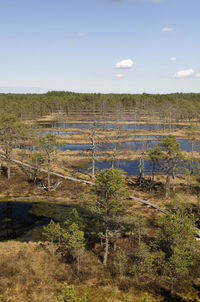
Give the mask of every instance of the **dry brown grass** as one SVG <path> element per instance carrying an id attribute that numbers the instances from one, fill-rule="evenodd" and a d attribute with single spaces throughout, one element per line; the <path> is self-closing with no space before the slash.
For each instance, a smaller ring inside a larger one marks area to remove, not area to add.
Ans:
<path id="1" fill-rule="evenodd" d="M 5 243 L 1 242 L 0 245 L 0 302 L 23 302 L 53 301 L 53 297 L 62 289 L 63 282 L 70 281 L 69 276 L 73 276 L 69 265 L 62 265 L 56 257 L 52 258 L 49 253 L 45 252 L 37 243 L 21 243 L 10 241 Z"/>
<path id="2" fill-rule="evenodd" d="M 103 267 L 99 260 L 92 253 L 88 252 L 85 255 L 83 262 L 83 268 L 79 276 L 76 275 L 76 270 L 74 266 L 61 261 L 61 256 L 57 255 L 52 256 L 44 244 L 31 242 L 27 243 L 23 243 L 12 241 L 0 242 L 0 301 L 3 302 L 48 302 L 53 302 L 55 296 L 60 294 L 63 288 L 64 281 L 68 284 L 80 284 L 81 282 L 83 288 L 79 285 L 77 289 L 83 291 L 89 286 L 94 286 L 98 284 L 100 279 L 105 281 L 103 282 L 108 282 L 104 273 Z"/>
<path id="3" fill-rule="evenodd" d="M 77 276 L 75 264 L 68 264 L 63 261 L 59 255 L 52 256 L 48 250 L 46 244 L 29 242 L 30 243 L 24 243 L 13 241 L 0 242 L 0 302 L 53 302 L 55 296 L 60 296 L 65 281 L 68 284 L 74 284 L 78 295 L 81 296 L 86 292 L 88 296 L 88 302 L 131 302 L 133 301 L 142 302 L 145 294 L 142 290 L 132 288 L 127 291 L 120 290 L 113 281 L 109 274 L 103 267 L 100 261 L 92 252 L 86 251 L 85 255 L 83 259 L 81 272 Z M 161 296 L 152 297 L 152 301 L 162 301 Z"/>

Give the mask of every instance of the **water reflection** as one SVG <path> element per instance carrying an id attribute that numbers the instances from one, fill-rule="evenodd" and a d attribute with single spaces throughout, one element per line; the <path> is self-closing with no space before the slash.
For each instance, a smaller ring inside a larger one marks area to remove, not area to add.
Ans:
<path id="1" fill-rule="evenodd" d="M 21 241 L 26 241 L 33 240 L 37 241 L 42 239 L 42 232 L 43 226 L 49 223 L 50 219 L 54 219 L 56 221 L 63 221 L 68 217 L 71 207 L 64 205 L 59 205 L 43 203 L 16 202 L 15 202 L 0 202 L 0 240 L 17 239 Z"/>
<path id="2" fill-rule="evenodd" d="M 95 150 L 113 150 L 116 146 L 117 150 L 131 150 L 136 151 L 145 150 L 149 148 L 153 148 L 154 146 L 160 142 L 160 140 L 143 140 L 139 141 L 135 141 L 116 143 L 112 143 L 96 144 L 95 148 L 97 149 Z M 88 151 L 92 148 L 92 144 L 64 144 L 60 146 L 60 150 L 63 151 L 67 150 L 74 151 L 79 151 L 77 150 L 83 151 L 88 150 Z M 186 151 L 192 151 L 192 142 L 191 140 L 177 139 L 177 142 L 180 144 L 181 150 Z M 199 143 L 195 141 L 193 148 L 194 151 L 199 151 Z"/>
<path id="3" fill-rule="evenodd" d="M 137 123 L 127 124 L 105 123 L 95 123 L 95 127 L 99 129 L 118 129 L 116 128 L 127 130 L 134 130 L 132 129 L 139 130 L 147 130 L 147 129 L 152 130 L 156 130 L 175 129 L 180 129 L 188 127 L 185 125 L 171 124 L 173 125 L 165 124 L 141 124 Z M 93 127 L 94 123 L 65 123 L 52 122 L 48 123 L 40 123 L 39 125 L 44 128 L 61 128 L 65 129 L 69 128 L 80 129 L 87 129 Z"/>
<path id="4" fill-rule="evenodd" d="M 51 134 L 55 135 L 59 135 L 74 134 L 78 134 L 81 132 L 79 131 L 66 131 L 68 130 L 64 131 L 60 131 L 48 130 L 41 130 L 43 131 L 38 131 L 38 134 L 41 135 Z"/>
<path id="5" fill-rule="evenodd" d="M 132 160 L 134 161 L 128 160 L 115 160 L 114 162 L 110 160 L 108 161 L 104 160 L 106 161 L 96 161 L 95 164 L 96 172 L 97 172 L 103 169 L 110 168 L 113 166 L 116 168 L 119 168 L 123 170 L 126 175 L 131 176 L 139 176 L 139 160 Z M 153 171 L 153 173 L 162 173 L 161 166 L 151 162 L 152 161 L 146 160 L 144 162 L 144 175 L 151 175 Z M 188 160 L 181 163 L 177 165 L 176 172 L 176 174 L 181 174 L 187 170 L 189 171 L 191 170 L 192 162 Z M 90 162 L 86 163 L 84 168 L 78 168 L 76 169 L 83 173 L 88 173 L 91 169 L 92 164 L 93 163 Z M 193 163 L 194 166 L 193 171 L 194 174 L 198 173 L 198 168 L 199 164 L 196 160 Z"/>

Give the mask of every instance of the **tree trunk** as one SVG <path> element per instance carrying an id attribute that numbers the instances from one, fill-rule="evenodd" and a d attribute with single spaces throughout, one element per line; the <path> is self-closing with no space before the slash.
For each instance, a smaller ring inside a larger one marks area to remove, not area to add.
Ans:
<path id="1" fill-rule="evenodd" d="M 92 161 L 92 179 L 94 179 L 95 175 L 95 163 L 94 152 L 93 150 Z"/>
<path id="2" fill-rule="evenodd" d="M 141 227 L 139 225 L 138 232 L 138 244 L 140 247 L 141 243 Z"/>
<path id="3" fill-rule="evenodd" d="M 192 163 L 191 172 L 191 176 L 193 174 L 194 164 L 194 140 L 192 140 Z"/>
<path id="4" fill-rule="evenodd" d="M 114 239 L 114 241 L 113 248 L 115 252 L 117 248 L 117 239 L 118 235 L 117 237 L 117 231 L 114 231 L 114 237 L 113 235 Z"/>
<path id="5" fill-rule="evenodd" d="M 106 266 L 107 266 L 108 253 L 109 247 L 109 233 L 108 235 L 109 231 L 107 226 L 106 225 L 105 240 L 105 249 L 104 254 L 103 265 Z"/>
<path id="6" fill-rule="evenodd" d="M 93 128 L 92 133 L 92 179 L 94 179 L 95 175 L 95 132 Z"/>
<path id="7" fill-rule="evenodd" d="M 48 159 L 48 191 L 50 191 L 50 159 Z"/>
<path id="8" fill-rule="evenodd" d="M 174 194 L 175 192 L 175 165 L 172 170 L 172 177 L 173 189 Z"/>
<path id="9" fill-rule="evenodd" d="M 119 268 L 120 278 L 120 282 L 121 281 L 123 277 L 123 265 L 120 261 Z"/>
<path id="10" fill-rule="evenodd" d="M 78 255 L 77 260 L 77 271 L 79 274 L 80 270 L 81 257 L 82 256 Z"/>
<path id="11" fill-rule="evenodd" d="M 143 157 L 142 159 L 142 176 L 143 178 L 145 173 L 144 172 L 145 161 Z"/>
<path id="12" fill-rule="evenodd" d="M 151 164 L 151 169 L 150 182 L 150 192 L 152 192 L 152 188 L 154 179 L 153 167 L 153 163 L 151 160 L 150 166 Z"/>
<path id="13" fill-rule="evenodd" d="M 165 188 L 166 192 L 165 197 L 168 198 L 169 198 L 170 194 L 170 165 L 168 162 L 167 171 L 166 180 L 166 184 Z"/>
<path id="14" fill-rule="evenodd" d="M 139 184 L 141 188 L 142 180 L 142 159 L 140 156 L 139 163 Z"/>
<path id="15" fill-rule="evenodd" d="M 11 165 L 10 158 L 7 158 L 7 178 L 10 179 L 11 173 Z"/>
<path id="16" fill-rule="evenodd" d="M 116 156 L 116 145 L 113 151 L 112 160 L 112 168 L 114 168 L 114 164 Z"/>
<path id="17" fill-rule="evenodd" d="M 197 213 L 200 214 L 200 197 L 197 197 Z"/>

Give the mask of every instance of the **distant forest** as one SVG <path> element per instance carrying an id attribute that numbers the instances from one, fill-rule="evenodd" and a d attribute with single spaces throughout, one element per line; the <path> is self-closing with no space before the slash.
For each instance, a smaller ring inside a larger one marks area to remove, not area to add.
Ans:
<path id="1" fill-rule="evenodd" d="M 199 121 L 200 111 L 200 93 L 194 94 L 196 93 L 179 93 L 162 95 L 142 94 L 101 94 L 62 92 L 53 91 L 45 94 L 0 94 L 0 114 L 11 113 L 22 119 L 35 118 L 55 112 L 62 112 L 68 114 L 74 112 L 83 112 L 83 111 L 104 113 L 109 112 L 119 112 L 130 111 L 135 112 L 138 116 L 145 115 L 150 116 L 155 115 L 166 122 L 169 118 L 175 122 L 183 121 Z"/>

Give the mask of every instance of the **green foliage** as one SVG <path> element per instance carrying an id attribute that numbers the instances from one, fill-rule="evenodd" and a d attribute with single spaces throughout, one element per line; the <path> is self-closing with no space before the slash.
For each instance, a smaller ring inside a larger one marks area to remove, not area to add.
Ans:
<path id="1" fill-rule="evenodd" d="M 146 151 L 148 151 L 148 155 L 151 160 L 155 162 L 158 162 L 159 160 L 159 164 L 165 163 L 164 164 L 171 162 L 169 163 L 174 164 L 176 164 L 182 160 L 184 159 L 184 157 L 181 151 L 180 145 L 176 140 L 176 139 L 173 135 L 169 135 L 169 136 L 163 139 L 160 143 L 155 145 L 154 148 L 151 148 Z"/>
<path id="2" fill-rule="evenodd" d="M 122 200 L 126 195 L 125 187 L 123 181 L 122 174 L 121 170 L 112 168 L 110 169 L 105 169 L 96 175 L 95 185 L 96 183 L 96 191 L 94 197 L 93 203 L 91 206 L 92 211 L 101 217 L 104 222 L 107 222 L 118 215 L 119 217 L 124 213 L 125 209 L 125 204 L 122 203 Z"/>
<path id="3" fill-rule="evenodd" d="M 10 178 L 10 162 L 12 151 L 15 145 L 19 145 L 23 143 L 27 136 L 28 127 L 23 124 L 17 117 L 11 114 L 4 114 L 0 116 L 0 143 L 2 150 L 3 150 L 6 157 L 7 165 L 8 170 L 7 173 L 8 178 Z"/>
<path id="4" fill-rule="evenodd" d="M 196 237 L 196 231 L 194 215 L 190 211 L 186 209 L 182 206 L 179 206 L 170 211 L 164 216 L 160 219 L 159 227 L 160 229 L 158 233 L 157 240 L 159 248 L 165 253 L 165 269 L 172 283 L 177 281 L 184 277 L 187 277 L 191 272 L 192 274 L 192 269 L 200 255 L 199 256 L 195 235 Z"/>
<path id="5" fill-rule="evenodd" d="M 39 144 L 39 149 L 44 153 L 44 157 L 47 161 L 48 166 L 48 170 L 47 177 L 48 183 L 47 188 L 49 192 L 50 190 L 50 167 L 52 160 L 52 154 L 58 147 L 58 145 L 56 141 L 56 137 L 54 135 L 50 134 L 46 134 L 46 135 L 41 138 L 40 137 Z"/>
<path id="6" fill-rule="evenodd" d="M 160 230 L 158 235 L 159 241 L 162 245 L 164 247 L 165 251 L 171 250 L 172 245 L 173 246 L 179 245 L 183 245 L 186 247 L 190 247 L 193 242 L 195 242 L 195 237 L 196 233 L 195 226 L 195 220 L 194 216 L 191 212 L 190 210 L 186 209 L 182 206 L 178 206 L 180 207 L 171 210 L 164 216 L 160 219 L 159 226 Z"/>
<path id="7" fill-rule="evenodd" d="M 140 95 L 126 94 L 98 94 L 78 93 L 59 91 L 42 94 L 0 94 L 0 108 L 2 113 L 11 113 L 21 118 L 33 118 L 61 110 L 68 113 L 71 110 L 82 111 L 86 109 L 91 111 L 94 110 L 105 111 L 112 110 L 112 111 L 121 109 L 122 110 L 138 109 L 145 110 L 146 113 L 158 112 L 159 116 L 164 122 L 168 118 L 174 118 L 178 121 L 182 120 L 191 122 L 191 119 L 198 118 L 200 110 L 200 94 L 192 94 L 190 93 L 186 94 L 180 93 L 164 95 L 158 95 L 144 94 Z"/>
<path id="8" fill-rule="evenodd" d="M 119 274 L 120 278 L 121 279 L 122 279 L 125 269 L 126 264 L 128 259 L 127 258 L 125 251 L 121 248 L 119 247 L 117 250 L 116 254 L 115 255 L 114 261 L 114 265 L 118 274 Z"/>
<path id="9" fill-rule="evenodd" d="M 195 261 L 194 254 L 189 250 L 183 249 L 183 247 L 179 246 L 175 246 L 173 247 L 172 248 L 172 254 L 168 262 L 167 269 L 170 279 L 175 281 L 186 276 L 189 276 L 191 268 L 194 267 Z"/>
<path id="10" fill-rule="evenodd" d="M 154 261 L 154 255 L 151 250 L 150 246 L 144 243 L 140 243 L 142 244 L 139 246 L 137 251 L 134 256 L 135 256 L 135 262 L 132 268 L 131 267 L 130 273 L 134 274 L 140 278 L 141 277 L 145 274 L 148 273 L 148 274 L 152 273 Z"/>
<path id="11" fill-rule="evenodd" d="M 69 220 L 67 223 L 64 223 L 64 227 L 61 227 L 59 223 L 55 223 L 52 219 L 49 224 L 43 228 L 44 230 L 43 235 L 46 239 L 52 243 L 56 243 L 59 244 L 62 242 L 65 246 L 72 256 L 77 262 L 78 267 L 78 271 L 79 271 L 81 262 L 81 259 L 84 252 L 85 247 L 85 243 L 84 232 L 80 230 L 78 225 L 74 222 L 71 224 L 69 224 Z M 76 213 L 76 217 L 80 222 L 79 217 L 77 211 Z"/>
<path id="12" fill-rule="evenodd" d="M 39 169 L 43 164 L 44 162 L 44 157 L 42 153 L 40 152 L 35 152 L 31 157 L 31 162 L 33 165 Z"/>
<path id="13" fill-rule="evenodd" d="M 73 285 L 67 285 L 65 282 L 64 287 L 64 288 L 62 292 L 62 296 L 58 299 L 57 297 L 54 298 L 54 302 L 87 302 L 87 296 L 85 295 L 84 297 L 80 298 L 78 298 L 75 290 Z"/>
<path id="14" fill-rule="evenodd" d="M 76 258 L 83 252 L 85 245 L 84 232 L 79 230 L 79 228 L 77 224 L 76 223 L 72 223 L 67 229 L 66 231 L 63 229 L 62 241 L 66 243 L 66 244 L 70 250 L 74 258 Z"/>
<path id="15" fill-rule="evenodd" d="M 141 242 L 142 236 L 144 234 L 146 223 L 146 221 L 143 216 L 140 212 L 135 212 L 133 216 L 134 223 L 133 224 L 134 230 L 136 231 L 138 239 L 138 243 L 140 246 Z"/>
<path id="16" fill-rule="evenodd" d="M 63 231 L 59 223 L 55 223 L 52 219 L 48 225 L 43 227 L 43 231 L 44 230 L 42 234 L 46 239 L 48 241 L 55 243 L 60 243 Z"/>
<path id="17" fill-rule="evenodd" d="M 85 245 L 84 231 L 79 230 L 79 226 L 75 223 L 72 223 L 71 225 L 66 228 L 68 229 L 63 229 L 63 231 L 62 240 L 68 249 L 68 250 L 77 263 L 77 269 L 79 273 L 82 257 L 84 253 Z"/>
<path id="18" fill-rule="evenodd" d="M 149 159 L 153 162 L 158 165 L 161 170 L 166 174 L 166 197 L 169 197 L 170 193 L 170 176 L 176 177 L 175 176 L 175 169 L 178 163 L 179 163 L 184 160 L 184 156 L 181 150 L 180 145 L 176 140 L 176 139 L 173 135 L 169 135 L 169 136 L 165 138 L 158 144 L 153 147 L 155 148 L 148 149 L 147 152 Z"/>
<path id="19" fill-rule="evenodd" d="M 65 227 L 67 228 L 73 223 L 75 223 L 81 231 L 82 230 L 83 230 L 85 226 L 84 220 L 80 217 L 77 210 L 75 209 L 77 208 L 73 208 L 69 214 L 69 218 L 64 222 Z"/>
<path id="20" fill-rule="evenodd" d="M 12 148 L 16 142 L 23 138 L 25 135 L 27 131 L 27 127 L 15 116 L 10 114 L 5 115 L 0 116 L 0 137 L 3 143 L 4 148 Z"/>
<path id="21" fill-rule="evenodd" d="M 124 184 L 121 170 L 112 168 L 110 169 L 105 169 L 96 175 L 95 185 L 96 183 L 96 189 L 95 193 L 91 197 L 91 201 L 90 208 L 92 212 L 98 219 L 102 226 L 102 231 L 100 235 L 101 239 L 103 239 L 105 245 L 103 265 L 107 265 L 107 261 L 109 245 L 110 240 L 116 232 L 120 232 L 123 225 L 123 216 L 126 210 L 126 204 L 122 201 L 126 196 L 126 192 Z"/>
<path id="22" fill-rule="evenodd" d="M 148 294 L 145 294 L 145 296 L 143 302 L 151 302 L 151 299 Z"/>
<path id="23" fill-rule="evenodd" d="M 171 135 L 168 135 L 167 137 L 162 140 L 159 144 L 160 147 L 163 152 L 166 152 L 166 157 L 171 158 L 176 156 L 181 150 L 180 145 L 176 140 L 175 136 Z"/>
<path id="24" fill-rule="evenodd" d="M 40 152 L 35 152 L 29 156 L 28 161 L 28 162 L 30 165 L 35 167 L 37 169 L 31 169 L 27 172 L 25 169 L 25 173 L 29 175 L 29 179 L 35 183 L 40 173 L 40 170 L 44 164 L 45 160 L 44 155 L 39 151 Z"/>
<path id="25" fill-rule="evenodd" d="M 47 154 L 49 157 L 50 153 L 54 152 L 56 150 L 57 146 L 56 137 L 52 134 L 48 134 L 44 135 L 41 139 L 40 137 L 39 143 L 41 150 L 42 150 L 47 153 Z"/>
<path id="26" fill-rule="evenodd" d="M 124 195 L 125 191 L 125 187 L 123 181 L 122 175 L 122 171 L 119 169 L 110 168 L 112 169 L 106 169 L 102 170 L 99 174 L 96 175 L 95 183 L 97 187 L 98 191 L 98 195 L 99 195 L 108 200 L 114 199 Z"/>

